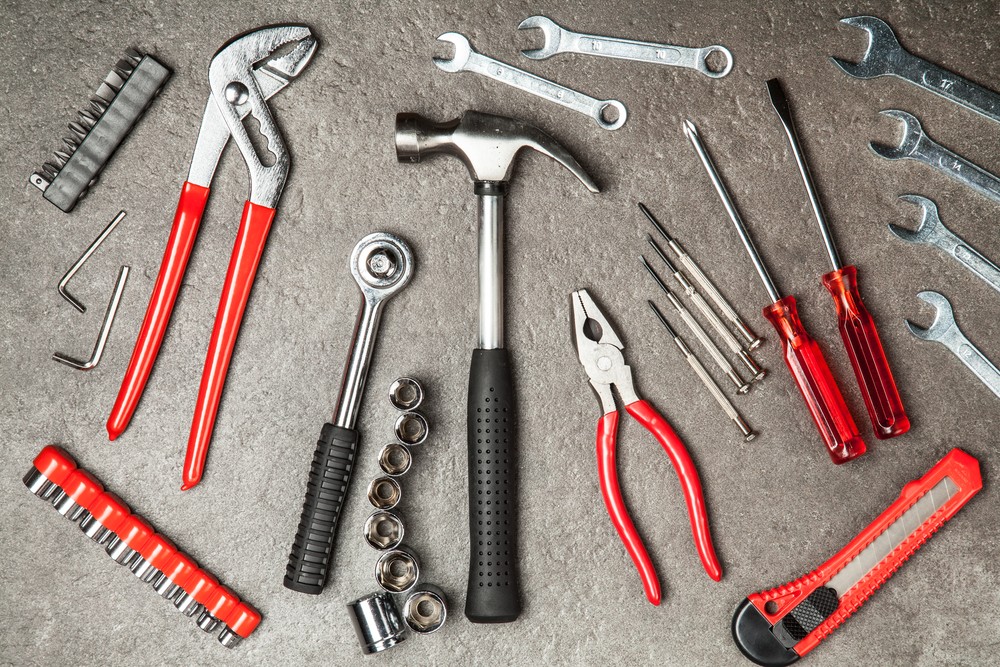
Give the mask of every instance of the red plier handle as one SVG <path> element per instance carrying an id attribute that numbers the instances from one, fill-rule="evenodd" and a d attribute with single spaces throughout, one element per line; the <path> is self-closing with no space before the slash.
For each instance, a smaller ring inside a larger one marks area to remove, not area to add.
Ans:
<path id="1" fill-rule="evenodd" d="M 115 440 L 127 427 L 138 405 L 161 346 L 193 247 L 210 192 L 209 188 L 186 181 L 183 186 L 161 266 L 134 349 L 116 400 L 107 422 L 107 430 L 111 440 Z"/>
<path id="2" fill-rule="evenodd" d="M 722 573 L 709 530 L 707 513 L 700 480 L 696 467 L 683 443 L 666 420 L 646 401 L 640 400 L 624 406 L 628 413 L 654 435 L 668 455 L 679 477 L 687 506 L 696 547 L 706 572 L 714 581 L 720 581 Z M 630 517 L 621 494 L 615 461 L 616 441 L 619 413 L 615 411 L 606 414 L 599 420 L 597 431 L 597 451 L 598 471 L 602 495 L 613 524 L 639 572 L 647 597 L 652 604 L 658 605 L 662 596 L 654 566 Z"/>

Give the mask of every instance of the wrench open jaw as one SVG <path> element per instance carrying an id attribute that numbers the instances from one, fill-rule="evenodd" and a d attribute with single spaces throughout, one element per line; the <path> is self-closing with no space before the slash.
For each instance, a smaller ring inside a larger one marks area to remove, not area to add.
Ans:
<path id="1" fill-rule="evenodd" d="M 914 157 L 921 143 L 926 137 L 919 120 L 911 114 L 900 110 L 891 109 L 880 111 L 881 115 L 893 118 L 903 123 L 903 136 L 898 146 L 891 146 L 876 142 L 870 142 L 869 147 L 874 153 L 886 159 L 895 160 L 910 158 Z"/>
<path id="2" fill-rule="evenodd" d="M 916 230 L 907 229 L 891 223 L 888 225 L 889 231 L 902 240 L 910 243 L 931 244 L 939 237 L 943 227 L 936 203 L 928 198 L 914 194 L 899 195 L 899 199 L 921 207 L 922 211 L 921 219 Z"/>
<path id="3" fill-rule="evenodd" d="M 547 17 L 536 15 L 524 19 L 517 27 L 518 31 L 536 29 L 542 32 L 543 42 L 541 47 L 533 49 L 523 49 L 520 54 L 528 58 L 538 60 L 546 59 L 558 54 L 564 28 Z"/>
<path id="4" fill-rule="evenodd" d="M 475 51 L 467 37 L 461 34 L 453 32 L 448 32 L 440 35 L 437 39 L 437 41 L 448 43 L 454 46 L 454 51 L 452 57 L 448 58 L 433 57 L 432 59 L 435 65 L 440 69 L 446 72 L 455 73 L 462 71 L 472 55 Z"/>
<path id="5" fill-rule="evenodd" d="M 891 27 L 885 21 L 873 16 L 855 16 L 841 19 L 841 23 L 859 28 L 867 32 L 869 39 L 867 49 L 859 62 L 852 63 L 836 57 L 831 57 L 831 61 L 847 74 L 856 78 L 869 79 L 892 74 L 892 67 L 895 61 L 903 51 L 902 47 Z"/>
<path id="6" fill-rule="evenodd" d="M 905 320 L 905 324 L 913 335 L 922 340 L 940 342 L 956 324 L 952 307 L 948 299 L 936 291 L 922 291 L 916 296 L 936 308 L 934 319 L 929 327 L 923 328 L 913 324 L 910 320 Z"/>

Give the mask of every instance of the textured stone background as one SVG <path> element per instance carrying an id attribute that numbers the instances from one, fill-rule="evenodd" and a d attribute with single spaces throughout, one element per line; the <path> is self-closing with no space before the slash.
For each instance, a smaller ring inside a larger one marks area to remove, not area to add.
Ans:
<path id="1" fill-rule="evenodd" d="M 997 125 L 897 80 L 852 81 L 827 62 L 827 56 L 861 57 L 866 36 L 836 21 L 843 16 L 873 12 L 891 22 L 911 50 L 997 89 L 996 3 L 621 2 L 582 7 L 582 3 L 243 2 L 31 3 L 17 0 L 0 8 L 0 131 L 2 334 L 0 573 L 0 662 L 14 664 L 354 664 L 361 658 L 343 604 L 371 590 L 373 555 L 358 537 L 367 509 L 361 495 L 394 418 L 383 391 L 398 374 L 415 374 L 427 384 L 433 432 L 405 483 L 409 541 L 422 555 L 427 576 L 451 595 L 453 619 L 439 635 L 415 638 L 371 662 L 386 664 L 746 664 L 729 637 L 731 610 L 745 594 L 798 577 L 830 556 L 954 445 L 981 457 L 988 477 L 996 444 L 995 398 L 943 348 L 912 339 L 901 319 L 930 320 L 915 292 L 935 288 L 952 299 L 962 328 L 990 356 L 1000 361 L 997 294 L 933 250 L 903 245 L 886 232 L 886 222 L 916 223 L 916 210 L 896 202 L 898 193 L 919 192 L 938 200 L 944 221 L 991 258 L 1000 259 L 993 203 L 916 164 L 882 162 L 865 149 L 869 139 L 893 140 L 896 126 L 875 112 L 894 107 L 917 113 L 933 137 L 989 168 L 999 170 Z M 308 23 L 323 42 L 311 67 L 272 103 L 294 166 L 242 328 L 203 483 L 190 493 L 177 491 L 193 400 L 248 178 L 235 150 L 227 151 L 158 364 L 130 429 L 111 445 L 103 430 L 152 287 L 207 95 L 206 65 L 218 46 L 239 32 L 281 20 Z M 517 623 L 495 627 L 471 626 L 462 615 L 467 552 L 464 401 L 469 353 L 475 341 L 475 203 L 467 173 L 455 159 L 398 166 L 392 143 L 394 115 L 404 109 L 447 120 L 470 108 L 520 116 L 550 131 L 577 156 L 605 191 L 592 196 L 566 172 L 536 154 L 521 159 L 509 200 L 508 341 L 515 361 L 521 416 L 520 493 L 524 613 Z M 685 117 L 697 122 L 781 289 L 798 297 L 804 319 L 826 350 L 864 435 L 871 432 L 835 326 L 831 300 L 818 280 L 826 261 L 784 136 L 765 96 L 764 80 L 782 77 L 843 257 L 858 267 L 914 425 L 910 435 L 883 444 L 868 436 L 870 454 L 844 468 L 831 466 L 761 316 L 765 295 L 679 125 Z M 997 499 L 990 485 L 809 660 L 810 664 L 993 664 L 1000 643 Z M 359 425 L 364 438 L 331 586 L 319 598 L 289 592 L 280 585 L 316 437 L 335 400 L 359 296 L 346 268 L 353 243 L 375 229 L 401 233 L 413 244 L 419 262 L 414 282 L 388 307 Z M 568 292 L 586 285 L 617 322 L 641 393 L 657 405 L 683 436 L 700 466 L 726 577 L 715 585 L 699 567 L 674 472 L 653 438 L 626 420 L 620 438 L 620 473 L 630 509 L 655 561 L 666 593 L 662 608 L 651 608 L 600 503 L 592 448 L 597 408 L 569 339 Z M 41 445 L 60 442 L 137 510 L 263 611 L 267 619 L 251 641 L 228 653 L 24 491 L 19 480 Z M 643 300 L 658 295 L 636 261 L 648 228 L 634 206 L 649 204 L 768 340 L 758 356 L 773 373 L 737 405 L 761 433 L 751 446 L 742 443 L 646 310 Z M 45 203 L 26 178 L 55 148 L 70 116 L 128 45 L 148 50 L 174 68 L 174 77 L 86 199 L 70 216 Z M 733 74 L 716 82 L 689 71 L 570 56 L 534 63 L 517 55 L 530 39 L 513 31 L 520 19 L 543 12 L 573 29 L 692 45 L 725 44 L 736 56 Z M 470 74 L 449 76 L 430 64 L 437 34 L 463 31 L 478 49 L 594 95 L 624 100 L 631 117 L 623 130 L 605 133 L 583 117 Z M 120 264 L 134 269 L 103 363 L 88 375 L 54 364 L 51 352 L 88 353 Z M 81 316 L 56 294 L 56 281 L 121 207 L 130 215 L 72 284 L 89 311 Z"/>

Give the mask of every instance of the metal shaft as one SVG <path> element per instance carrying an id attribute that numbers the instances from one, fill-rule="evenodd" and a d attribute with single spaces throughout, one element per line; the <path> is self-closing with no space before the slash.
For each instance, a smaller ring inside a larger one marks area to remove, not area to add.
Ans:
<path id="1" fill-rule="evenodd" d="M 771 79 L 766 82 L 772 104 L 781 122 L 787 136 L 809 199 L 811 207 L 818 223 L 826 251 L 832 264 L 833 270 L 839 270 L 842 266 L 841 261 L 833 240 L 807 164 L 804 158 L 788 104 L 779 79 Z"/>
<path id="2" fill-rule="evenodd" d="M 127 213 L 122 209 L 83 253 L 65 274 L 58 284 L 58 292 L 81 313 L 86 312 L 86 306 L 67 291 L 68 284 L 83 265 L 107 238 L 124 218 Z"/>
<path id="3" fill-rule="evenodd" d="M 358 316 L 351 344 L 351 352 L 345 369 L 334 417 L 334 425 L 347 429 L 353 429 L 355 424 L 364 390 L 382 312 L 385 301 L 380 299 L 373 301 L 364 297 Z"/>
<path id="4" fill-rule="evenodd" d="M 504 291 L 504 251 L 503 247 L 504 233 L 504 194 L 478 194 L 478 241 L 479 273 L 478 277 L 479 295 L 479 349 L 496 349 L 504 347 L 504 315 L 503 311 Z"/>
<path id="5" fill-rule="evenodd" d="M 722 409 L 740 430 L 747 443 L 755 438 L 755 434 L 730 401 L 710 376 L 700 361 L 675 331 L 663 315 L 652 301 L 646 301 L 651 309 L 679 349 L 689 365 Z"/>
<path id="6" fill-rule="evenodd" d="M 704 146 L 701 142 L 697 129 L 690 120 L 685 120 L 684 125 L 684 132 L 694 147 L 735 227 L 756 269 L 772 303 L 777 302 L 781 298 L 746 229 L 739 214 L 734 205 Z"/>
<path id="7" fill-rule="evenodd" d="M 130 266 L 121 266 L 114 290 L 103 320 L 97 341 L 89 359 L 82 361 L 58 352 L 53 353 L 52 359 L 78 370 L 89 370 L 97 366 L 101 359 L 117 312 L 128 277 Z"/>

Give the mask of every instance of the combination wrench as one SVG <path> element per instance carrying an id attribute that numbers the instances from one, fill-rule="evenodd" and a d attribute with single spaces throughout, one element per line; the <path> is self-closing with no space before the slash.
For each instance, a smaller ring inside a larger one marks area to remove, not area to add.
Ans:
<path id="1" fill-rule="evenodd" d="M 925 133 L 918 119 L 910 113 L 893 109 L 881 111 L 882 115 L 893 118 L 903 123 L 903 138 L 898 146 L 889 146 L 875 142 L 870 142 L 869 147 L 877 155 L 889 160 L 912 159 L 926 164 L 968 187 L 995 201 L 1000 202 L 1000 178 L 937 143 Z"/>
<path id="2" fill-rule="evenodd" d="M 947 348 L 987 386 L 996 396 L 1000 397 L 1000 370 L 973 345 L 957 326 L 950 302 L 940 293 L 932 291 L 923 291 L 916 296 L 936 308 L 936 314 L 930 327 L 925 329 L 915 325 L 908 320 L 904 321 L 914 336 L 922 340 L 939 342 Z"/>
<path id="3" fill-rule="evenodd" d="M 602 129 L 615 130 L 623 126 L 627 119 L 627 110 L 621 102 L 616 100 L 599 100 L 489 57 L 483 55 L 474 50 L 467 37 L 456 32 L 448 32 L 439 36 L 438 41 L 453 44 L 454 52 L 451 58 L 433 58 L 434 64 L 443 71 L 453 73 L 465 71 L 476 73 L 501 82 L 591 117 Z M 618 115 L 613 120 L 609 120 L 612 109 Z"/>
<path id="4" fill-rule="evenodd" d="M 700 48 L 693 48 L 578 33 L 566 29 L 547 17 L 536 14 L 519 23 L 518 30 L 537 29 L 542 32 L 544 42 L 540 48 L 521 50 L 522 56 L 537 60 L 545 59 L 561 53 L 573 53 L 623 59 L 651 64 L 664 65 L 693 69 L 711 78 L 722 78 L 732 70 L 733 58 L 731 52 L 723 46 L 716 45 Z M 716 53 L 721 54 L 725 61 L 721 68 L 713 69 L 708 66 L 708 58 Z"/>
<path id="5" fill-rule="evenodd" d="M 410 247 L 400 238 L 388 233 L 373 233 L 363 238 L 354 248 L 350 262 L 351 272 L 360 289 L 363 299 L 352 338 L 350 353 L 344 373 L 334 421 L 324 425 L 312 460 L 304 505 L 287 566 L 284 587 L 303 593 L 318 594 L 323 591 L 331 566 L 338 520 L 348 491 L 356 455 L 358 435 L 355 424 L 385 303 L 410 283 L 414 269 L 414 259 Z"/>
<path id="6" fill-rule="evenodd" d="M 901 46 L 891 27 L 881 19 L 871 16 L 856 16 L 842 19 L 841 22 L 864 30 L 868 33 L 869 43 L 866 52 L 859 63 L 851 63 L 835 57 L 830 59 L 845 73 L 855 78 L 868 79 L 884 76 L 895 76 L 947 99 L 995 121 L 1000 122 L 1000 94 L 985 88 L 908 52 Z"/>
<path id="7" fill-rule="evenodd" d="M 906 242 L 935 246 L 952 257 L 994 289 L 1000 292 L 1000 269 L 945 226 L 940 219 L 937 206 L 932 200 L 918 195 L 909 194 L 898 197 L 902 200 L 920 206 L 922 210 L 922 218 L 916 230 L 911 230 L 892 224 L 888 225 L 889 230 L 896 236 Z"/>

